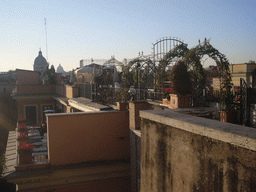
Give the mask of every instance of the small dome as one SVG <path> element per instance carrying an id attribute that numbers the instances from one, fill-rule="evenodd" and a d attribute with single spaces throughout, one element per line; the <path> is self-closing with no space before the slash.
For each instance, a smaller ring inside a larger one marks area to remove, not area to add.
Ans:
<path id="1" fill-rule="evenodd" d="M 57 73 L 65 73 L 65 72 L 62 66 L 61 65 L 60 63 L 59 66 L 57 68 Z"/>
<path id="2" fill-rule="evenodd" d="M 40 71 L 38 72 L 44 71 L 48 68 L 48 64 L 46 60 L 42 55 L 42 51 L 40 49 L 39 54 L 36 58 L 34 62 L 34 71 Z"/>

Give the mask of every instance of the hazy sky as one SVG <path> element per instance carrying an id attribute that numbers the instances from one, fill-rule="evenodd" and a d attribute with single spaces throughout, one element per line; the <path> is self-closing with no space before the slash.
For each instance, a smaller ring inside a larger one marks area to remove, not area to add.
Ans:
<path id="1" fill-rule="evenodd" d="M 211 38 L 211 44 L 227 57 L 231 63 L 242 63 L 251 60 L 256 60 L 256 0 L 185 0 L 149 0 L 145 1 L 137 0 L 127 1 L 119 0 L 92 0 L 88 1 L 76 0 L 47 1 L 39 0 L 24 1 L 0 0 L 0 35 L 0 71 L 6 71 L 12 69 L 33 69 L 34 60 L 38 55 L 40 46 L 46 59 L 46 46 L 45 25 L 44 18 L 46 18 L 47 24 L 48 48 L 48 61 L 56 67 L 60 64 L 67 70 L 78 67 L 80 59 L 110 59 L 113 54 L 117 60 L 121 61 L 125 58 L 133 58 L 137 56 L 139 52 L 143 51 L 144 55 L 152 53 L 152 43 L 161 38 L 166 37 L 177 37 L 187 43 L 190 48 L 198 44 L 198 39 Z"/>

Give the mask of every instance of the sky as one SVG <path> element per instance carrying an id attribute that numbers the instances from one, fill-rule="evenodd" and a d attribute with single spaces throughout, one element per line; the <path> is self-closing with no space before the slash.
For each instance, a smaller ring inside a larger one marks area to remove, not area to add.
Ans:
<path id="1" fill-rule="evenodd" d="M 256 61 L 256 13 L 255 15 L 256 4 L 256 0 L 213 0 L 209 1 L 205 0 L 113 0 L 92 0 L 88 1 L 76 0 L 49 0 L 51 1 L 38 0 L 24 1 L 0 0 L 0 71 L 5 71 L 19 69 L 33 70 L 34 61 L 38 54 L 40 47 L 44 57 L 47 58 L 48 62 L 56 68 L 60 63 L 66 72 L 78 67 L 81 59 L 109 59 L 114 55 L 117 60 L 121 61 L 125 58 L 130 59 L 138 56 L 138 53 L 143 51 L 145 56 L 152 53 L 152 44 L 161 38 L 166 37 L 176 37 L 187 43 L 189 48 L 196 46 L 199 39 L 207 38 L 214 47 L 224 54 L 232 64 L 248 62 L 250 60 Z M 214 64 L 212 60 L 208 59 L 203 65 Z M 46 52 L 46 32 L 47 34 L 48 55 Z M 45 17 L 46 19 L 46 29 L 45 26 Z"/>

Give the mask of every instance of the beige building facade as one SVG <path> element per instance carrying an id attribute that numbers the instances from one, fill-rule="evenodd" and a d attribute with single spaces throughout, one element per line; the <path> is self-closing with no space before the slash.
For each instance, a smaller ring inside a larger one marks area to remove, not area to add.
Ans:
<path id="1" fill-rule="evenodd" d="M 256 63 L 244 63 L 240 64 L 231 64 L 230 66 L 230 70 L 232 77 L 232 81 L 235 87 L 241 86 L 240 85 L 240 78 L 243 78 L 247 84 L 248 86 L 252 86 L 253 78 L 253 73 L 256 68 Z"/>

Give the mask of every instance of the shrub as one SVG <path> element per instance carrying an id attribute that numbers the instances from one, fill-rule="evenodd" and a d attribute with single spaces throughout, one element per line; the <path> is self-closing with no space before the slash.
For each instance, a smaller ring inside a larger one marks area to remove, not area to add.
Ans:
<path id="1" fill-rule="evenodd" d="M 186 64 L 181 60 L 179 60 L 173 67 L 170 76 L 170 80 L 172 87 L 174 93 L 177 94 L 185 95 L 186 94 L 191 94 L 192 90 L 192 86 L 190 74 L 188 73 Z"/>

